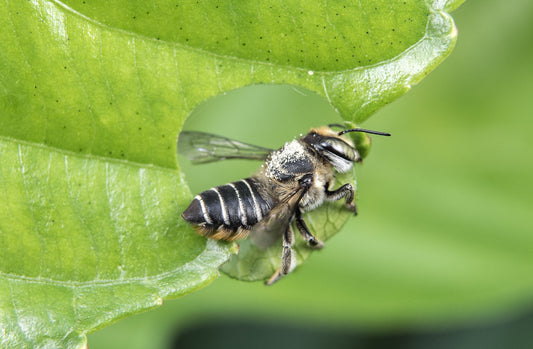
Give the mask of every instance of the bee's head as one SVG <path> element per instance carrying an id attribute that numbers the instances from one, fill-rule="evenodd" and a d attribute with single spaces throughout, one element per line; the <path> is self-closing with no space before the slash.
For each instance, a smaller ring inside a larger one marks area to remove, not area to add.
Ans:
<path id="1" fill-rule="evenodd" d="M 369 133 L 387 136 L 391 134 L 381 132 L 373 131 L 357 128 L 347 129 L 341 125 L 333 124 L 326 126 L 311 130 L 302 140 L 311 146 L 322 156 L 335 167 L 337 171 L 342 173 L 350 170 L 354 162 L 360 162 L 362 158 L 360 151 L 358 151 L 360 143 L 362 145 L 362 139 L 358 138 L 357 147 L 353 140 L 344 135 L 351 132 L 356 132 Z M 360 150 L 364 150 L 364 156 L 368 151 L 370 141 L 368 135 L 365 138 L 367 144 Z M 338 132 L 331 129 L 334 125 L 345 129 Z"/>

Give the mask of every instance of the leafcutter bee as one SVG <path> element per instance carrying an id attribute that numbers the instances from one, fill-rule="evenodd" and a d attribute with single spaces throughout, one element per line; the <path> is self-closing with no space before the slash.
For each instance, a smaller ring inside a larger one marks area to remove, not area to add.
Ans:
<path id="1" fill-rule="evenodd" d="M 324 244 L 312 234 L 302 216 L 303 212 L 312 210 L 322 205 L 326 201 L 345 200 L 345 207 L 356 215 L 356 207 L 354 201 L 354 186 L 350 183 L 344 184 L 335 190 L 331 190 L 333 186 L 337 172 L 343 173 L 349 171 L 355 162 L 361 161 L 361 157 L 352 140 L 344 134 L 351 132 L 361 132 L 389 136 L 390 134 L 357 128 L 334 131 L 331 127 L 343 125 L 332 124 L 314 129 L 304 136 L 285 143 L 280 149 L 276 150 L 255 146 L 212 134 L 186 131 L 182 132 L 178 141 L 178 152 L 183 154 L 194 163 L 204 163 L 233 158 L 263 160 L 264 164 L 256 174 L 242 180 L 215 187 L 196 195 L 186 210 L 182 213 L 182 217 L 196 228 L 197 233 L 212 239 L 232 241 L 250 236 L 253 244 L 266 249 L 282 236 L 283 246 L 280 267 L 265 284 L 271 285 L 292 270 L 291 262 L 292 246 L 294 242 L 292 221 L 301 235 L 311 248 L 320 249 Z"/>

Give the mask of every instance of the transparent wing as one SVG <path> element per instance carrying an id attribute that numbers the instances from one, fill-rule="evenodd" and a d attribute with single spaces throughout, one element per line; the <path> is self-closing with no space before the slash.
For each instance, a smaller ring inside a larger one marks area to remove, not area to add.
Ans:
<path id="1" fill-rule="evenodd" d="M 242 159 L 265 160 L 273 150 L 241 142 L 217 135 L 202 132 L 192 131 L 184 131 L 179 135 L 177 152 L 187 157 L 192 163 L 197 164 L 206 163 L 228 159 Z"/>
<path id="2" fill-rule="evenodd" d="M 267 248 L 276 242 L 281 237 L 288 227 L 291 222 L 298 204 L 305 192 L 304 188 L 300 188 L 272 209 L 269 214 L 253 227 L 250 233 L 250 239 L 253 244 L 263 249 Z"/>

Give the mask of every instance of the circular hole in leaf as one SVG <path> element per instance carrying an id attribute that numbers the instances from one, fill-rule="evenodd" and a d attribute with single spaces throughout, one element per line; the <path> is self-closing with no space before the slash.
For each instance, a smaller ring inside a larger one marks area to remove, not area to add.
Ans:
<path id="1" fill-rule="evenodd" d="M 278 149 L 286 142 L 308 132 L 310 128 L 340 122 L 338 115 L 324 99 L 312 92 L 291 86 L 269 85 L 261 85 L 242 88 L 214 98 L 202 104 L 193 112 L 184 125 L 184 130 L 208 132 L 251 144 L 273 149 Z M 185 157 L 179 156 L 179 164 L 194 195 L 212 187 L 239 180 L 254 174 L 261 165 L 261 161 L 241 160 L 227 160 L 198 165 L 192 165 Z M 247 240 L 240 240 L 240 253 L 221 268 L 229 276 L 248 281 L 263 280 L 271 275 L 280 265 L 281 241 L 266 249 L 260 249 Z M 337 232 L 353 214 L 344 208 L 342 202 L 326 203 L 321 207 L 304 215 L 310 229 L 320 240 L 325 240 Z M 297 266 L 307 258 L 312 251 L 298 235 L 294 247 Z M 337 186 L 355 181 L 352 173 L 340 175 Z"/>

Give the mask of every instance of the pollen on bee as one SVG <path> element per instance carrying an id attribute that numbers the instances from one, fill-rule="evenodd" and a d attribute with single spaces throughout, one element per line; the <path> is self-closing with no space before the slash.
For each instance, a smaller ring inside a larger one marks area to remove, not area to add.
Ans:
<path id="1" fill-rule="evenodd" d="M 305 159 L 305 150 L 302 144 L 298 140 L 294 140 L 287 143 L 278 151 L 272 153 L 270 160 L 267 165 L 266 172 L 266 176 L 270 178 L 276 178 L 279 173 L 279 168 L 283 168 L 286 163 L 295 162 Z"/>

